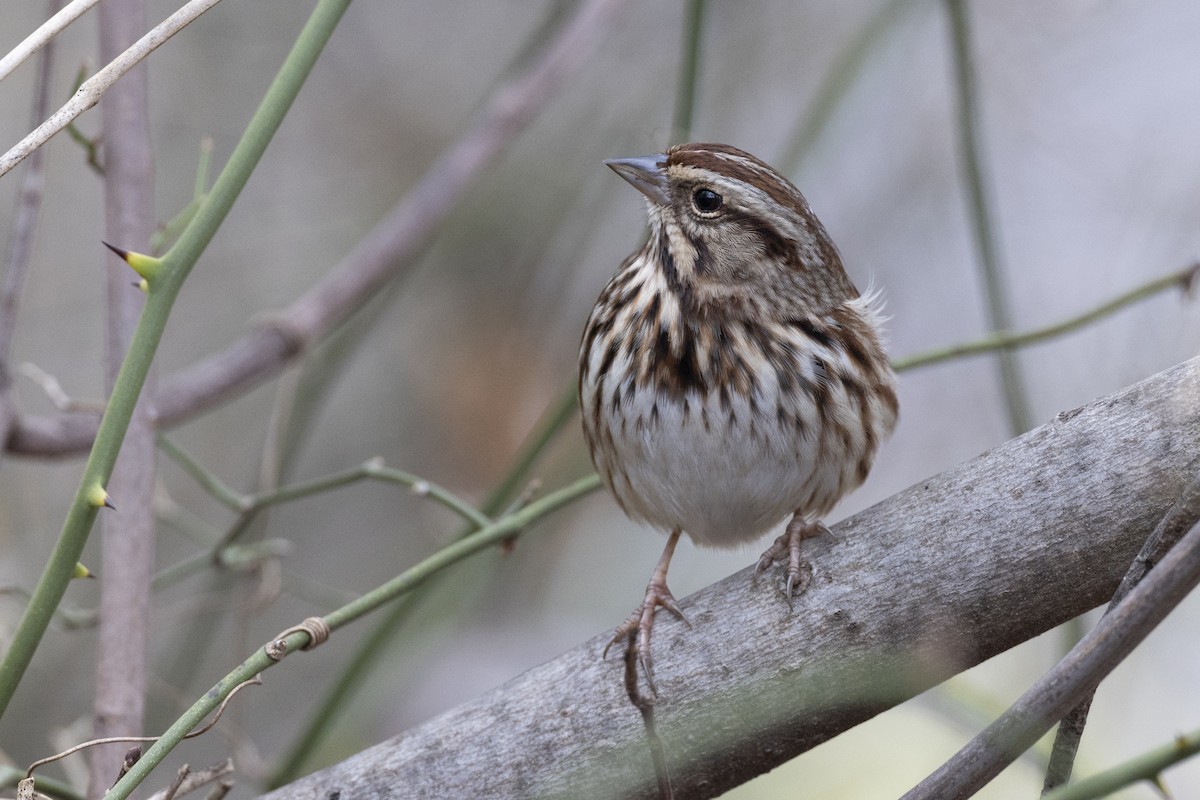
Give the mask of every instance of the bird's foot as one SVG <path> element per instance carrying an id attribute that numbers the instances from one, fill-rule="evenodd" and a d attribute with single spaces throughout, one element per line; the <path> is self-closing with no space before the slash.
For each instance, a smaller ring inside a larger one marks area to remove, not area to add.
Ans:
<path id="1" fill-rule="evenodd" d="M 651 633 L 658 606 L 665 608 L 686 624 L 690 625 L 663 578 L 656 575 L 648 584 L 643 602 L 616 631 L 604 651 L 604 658 L 612 646 L 624 640 L 626 645 L 626 664 L 640 665 L 651 693 L 650 699 L 643 697 L 637 687 L 636 670 L 627 670 L 627 689 L 631 699 L 639 708 L 648 703 L 652 705 L 657 693 L 653 672 L 653 662 L 651 646 Z"/>
<path id="2" fill-rule="evenodd" d="M 801 557 L 801 544 L 804 539 L 829 534 L 828 528 L 820 521 L 814 522 L 807 520 L 797 513 L 789 522 L 786 529 L 762 555 L 757 562 L 754 572 L 755 577 L 776 563 L 786 560 L 784 593 L 790 608 L 795 594 L 804 592 L 812 578 L 811 565 Z"/>

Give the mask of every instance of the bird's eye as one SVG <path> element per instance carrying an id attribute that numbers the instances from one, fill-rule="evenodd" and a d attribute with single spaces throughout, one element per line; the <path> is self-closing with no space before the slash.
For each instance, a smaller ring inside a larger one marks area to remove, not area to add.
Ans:
<path id="1" fill-rule="evenodd" d="M 723 206 L 723 199 L 721 195 L 708 188 L 700 188 L 695 190 L 692 196 L 693 203 L 697 211 L 703 214 L 711 214 L 716 212 Z"/>

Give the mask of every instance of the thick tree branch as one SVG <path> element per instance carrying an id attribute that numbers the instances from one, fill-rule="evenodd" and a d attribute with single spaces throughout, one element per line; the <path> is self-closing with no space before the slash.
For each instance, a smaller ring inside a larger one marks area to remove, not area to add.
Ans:
<path id="1" fill-rule="evenodd" d="M 1092 402 L 958 467 L 920 483 L 835 527 L 832 536 L 812 541 L 813 581 L 790 613 L 775 586 L 752 583 L 749 568 L 688 598 L 682 603 L 692 629 L 665 615 L 656 629 L 657 721 L 679 796 L 711 798 L 975 664 L 1107 600 L 1146 537 L 1192 477 L 1186 468 L 1200 448 L 1200 359 L 1195 359 L 1116 394 Z M 654 777 L 639 715 L 623 695 L 620 662 L 599 660 L 606 634 L 516 678 L 500 688 L 359 755 L 265 796 L 273 800 L 342 797 L 379 798 L 428 796 L 655 797 Z"/>
<path id="2" fill-rule="evenodd" d="M 225 349 L 163 380 L 154 403 L 160 427 L 171 428 L 264 382 L 303 351 L 334 330 L 390 280 L 405 272 L 436 234 L 444 220 L 479 177 L 516 138 L 593 51 L 616 11 L 629 0 L 587 0 L 528 68 L 497 88 L 466 133 L 435 162 L 420 181 L 322 281 L 262 326 L 251 331 Z M 75 415 L 51 417 L 24 417 L 15 419 L 7 445 L 8 451 L 32 455 L 71 455 L 87 448 L 95 434 L 99 417 Z"/>

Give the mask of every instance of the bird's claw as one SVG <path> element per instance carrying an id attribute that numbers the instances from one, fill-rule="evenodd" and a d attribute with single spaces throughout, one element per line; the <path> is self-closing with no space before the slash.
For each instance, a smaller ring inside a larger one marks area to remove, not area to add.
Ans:
<path id="1" fill-rule="evenodd" d="M 793 608 L 793 599 L 795 595 L 805 591 L 812 579 L 811 566 L 801 557 L 801 544 L 804 539 L 829 534 L 828 528 L 822 522 L 809 522 L 797 514 L 788 524 L 785 530 L 761 556 L 755 566 L 754 575 L 760 574 L 775 563 L 786 559 L 784 594 L 790 608 Z"/>
<path id="2" fill-rule="evenodd" d="M 651 633 L 657 608 L 662 606 L 690 627 L 692 627 L 664 581 L 652 580 L 647 587 L 646 594 L 642 603 L 615 631 L 613 636 L 604 649 L 602 657 L 606 658 L 612 646 L 623 640 L 626 642 L 626 659 L 635 658 L 645 676 L 652 698 L 658 694 L 654 679 L 651 643 Z M 632 699 L 637 703 L 636 687 L 630 689 Z"/>

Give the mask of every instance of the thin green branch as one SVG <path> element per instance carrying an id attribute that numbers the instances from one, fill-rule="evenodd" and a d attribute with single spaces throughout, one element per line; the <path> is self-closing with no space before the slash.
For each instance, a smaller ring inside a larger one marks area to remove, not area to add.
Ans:
<path id="1" fill-rule="evenodd" d="M 957 99 L 959 141 L 968 195 L 968 206 L 985 292 L 990 329 L 1004 333 L 1012 328 L 1012 317 L 1004 276 L 994 212 L 985 175 L 978 96 L 978 86 L 975 73 L 966 0 L 945 0 L 951 23 L 952 51 Z M 999 352 L 999 368 L 1012 434 L 1017 435 L 1030 429 L 1032 416 L 1028 404 L 1028 396 L 1016 356 L 1009 348 Z"/>
<path id="2" fill-rule="evenodd" d="M 200 143 L 193 195 L 193 200 L 199 202 L 203 200 L 207 193 L 213 147 L 213 139 L 209 136 L 204 136 Z"/>
<path id="3" fill-rule="evenodd" d="M 413 611 L 430 590 L 433 584 L 426 584 L 416 591 L 403 597 L 375 626 L 360 643 L 343 670 L 316 708 L 292 748 L 267 781 L 269 788 L 275 788 L 297 778 L 323 736 L 332 729 L 332 722 L 339 711 L 346 707 L 349 697 L 364 685 L 372 668 L 388 650 L 387 644 L 401 629 Z M 578 406 L 576 385 L 573 379 L 560 396 L 542 415 L 532 431 L 526 438 L 506 475 L 483 503 L 482 513 L 487 516 L 495 516 L 510 508 L 527 482 L 533 466 L 554 438 L 574 415 Z M 472 534 L 476 526 L 469 526 L 458 535 L 460 539 Z"/>
<path id="4" fill-rule="evenodd" d="M 93 627 L 97 621 L 98 613 L 95 608 L 81 608 L 64 605 L 60 605 L 53 614 L 64 630 L 74 630 Z M 27 602 L 32 594 L 26 589 L 18 585 L 0 585 L 0 597 L 10 596 Z"/>
<path id="5" fill-rule="evenodd" d="M 186 578 L 212 567 L 215 562 L 225 568 L 236 571 L 251 568 L 266 560 L 283 558 L 290 554 L 294 546 L 291 540 L 280 538 L 271 538 L 247 544 L 235 544 L 220 548 L 217 552 L 215 558 L 213 552 L 205 551 L 194 553 L 159 571 L 153 578 L 152 587 L 156 592 L 180 582 Z"/>
<path id="6" fill-rule="evenodd" d="M 316 495 L 373 477 L 372 470 L 382 468 L 379 460 L 372 460 L 349 469 L 265 491 L 246 497 L 242 510 L 247 513 L 253 513 L 272 506 Z"/>
<path id="7" fill-rule="evenodd" d="M 398 483 L 410 487 L 415 494 L 432 499 L 460 516 L 466 521 L 476 527 L 481 528 L 489 525 L 492 521 L 490 517 L 439 485 L 405 472 L 384 466 L 379 462 L 368 462 L 364 467 L 368 472 L 368 477 L 378 480 Z"/>
<path id="8" fill-rule="evenodd" d="M 1184 269 L 1157 278 L 1113 298 L 1092 309 L 1054 324 L 1021 333 L 997 332 L 976 341 L 958 344 L 895 360 L 892 365 L 898 372 L 932 365 L 956 358 L 998 351 L 1010 350 L 1051 339 L 1071 332 L 1097 321 L 1130 305 L 1172 288 L 1190 289 L 1200 273 L 1200 261 Z"/>
<path id="9" fill-rule="evenodd" d="M 211 137 L 206 137 L 201 141 L 196 173 L 193 197 L 174 217 L 159 226 L 151 238 L 150 243 L 151 254 L 157 254 L 168 248 L 188 225 L 206 198 L 213 143 Z"/>
<path id="10" fill-rule="evenodd" d="M 362 480 L 375 480 L 407 486 L 418 496 L 427 497 L 453 512 L 475 527 L 482 527 L 491 523 L 491 518 L 443 487 L 419 476 L 386 466 L 381 459 L 375 458 L 351 469 L 263 492 L 244 498 L 242 510 L 248 513 L 255 512 L 271 506 L 325 492 Z"/>
<path id="11" fill-rule="evenodd" d="M 352 695 L 363 687 L 374 666 L 389 652 L 388 644 L 408 619 L 421 600 L 435 584 L 431 582 L 400 598 L 359 643 L 348 661 L 313 711 L 291 748 L 266 780 L 266 788 L 275 789 L 300 777 L 313 753 L 326 735 L 331 733 L 335 717 L 346 708 Z"/>
<path id="12" fill-rule="evenodd" d="M 601 487 L 599 475 L 591 474 L 531 504 L 514 514 L 496 521 L 453 543 L 396 578 L 326 616 L 326 621 L 334 630 L 355 620 L 390 600 L 420 585 L 437 573 L 478 551 L 518 533 L 547 514 Z"/>
<path id="13" fill-rule="evenodd" d="M 100 137 L 89 137 L 78 128 L 73 120 L 66 125 L 65 130 L 70 138 L 84 149 L 87 164 L 97 174 L 102 176 L 106 173 L 99 159 Z M 72 97 L 79 90 L 86 78 L 86 67 L 81 65 L 71 90 Z"/>
<path id="14" fill-rule="evenodd" d="M 226 484 L 217 476 L 202 465 L 164 433 L 158 435 L 158 445 L 167 455 L 216 500 L 231 510 L 240 512 L 246 509 L 247 498 Z"/>
<path id="15" fill-rule="evenodd" d="M 150 238 L 150 254 L 157 254 L 168 248 L 171 242 L 175 240 L 191 221 L 204 199 L 202 198 L 192 200 L 172 218 L 159 226 Z"/>
<path id="16" fill-rule="evenodd" d="M 68 585 L 98 513 L 108 499 L 105 490 L 137 400 L 175 300 L 192 268 L 228 213 L 306 79 L 350 0 L 320 0 L 309 20 L 207 198 L 186 230 L 161 260 L 155 260 L 146 303 L 101 422 L 78 489 L 70 507 L 60 536 L 0 666 L 0 716 L 7 708 Z"/>
<path id="17" fill-rule="evenodd" d="M 478 552 L 521 532 L 550 513 L 599 488 L 601 484 L 598 475 L 592 474 L 527 506 L 519 512 L 496 521 L 472 534 L 449 545 L 390 581 L 325 616 L 325 620 L 331 631 L 335 631 L 421 585 L 446 568 Z M 124 800 L 184 737 L 193 728 L 221 703 L 234 688 L 277 663 L 267 655 L 264 648 L 260 648 L 223 678 L 175 722 L 143 755 L 130 771 L 105 795 L 105 800 Z M 296 631 L 285 638 L 287 652 L 293 652 L 309 643 L 309 634 Z"/>
<path id="18" fill-rule="evenodd" d="M 690 139 L 694 122 L 694 113 L 700 64 L 700 53 L 706 4 L 706 0 L 688 0 L 684 12 L 684 30 L 681 48 L 681 57 L 674 116 L 671 130 L 674 141 L 685 142 Z"/>
<path id="19" fill-rule="evenodd" d="M 1061 787 L 1043 795 L 1042 800 L 1089 800 L 1106 797 L 1123 788 L 1142 781 L 1154 783 L 1161 790 L 1160 775 L 1163 770 L 1200 752 L 1200 730 L 1195 730 L 1187 734 L 1177 736 L 1170 742 L 1158 747 L 1117 766 L 1068 786 Z"/>
<path id="20" fill-rule="evenodd" d="M 249 495 L 244 495 L 229 487 L 164 434 L 158 438 L 162 449 L 211 495 L 229 509 L 239 512 L 240 518 L 221 540 L 224 545 L 235 539 L 254 515 L 269 507 L 323 493 L 363 480 L 375 480 L 407 486 L 417 495 L 427 497 L 453 512 L 475 527 L 481 527 L 491 523 L 491 518 L 443 487 L 411 473 L 388 467 L 377 457 L 357 466 L 339 472 Z"/>

